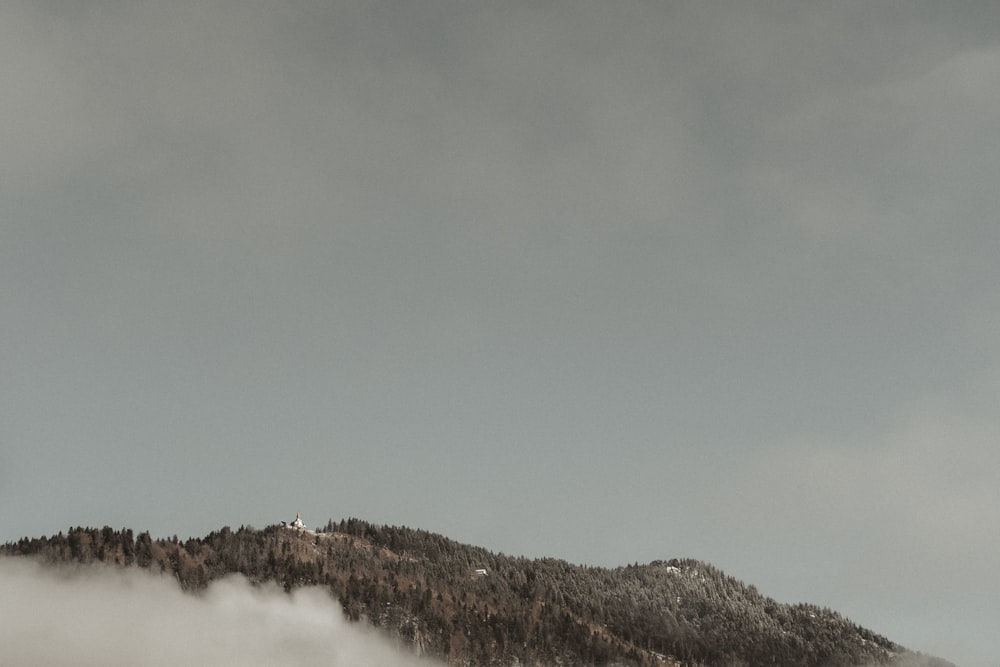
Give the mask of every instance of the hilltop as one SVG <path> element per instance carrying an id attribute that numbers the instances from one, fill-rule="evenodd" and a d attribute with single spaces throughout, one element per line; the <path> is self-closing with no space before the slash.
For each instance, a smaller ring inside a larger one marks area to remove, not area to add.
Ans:
<path id="1" fill-rule="evenodd" d="M 304 586 L 324 586 L 339 600 L 348 619 L 380 627 L 419 654 L 434 656 L 456 665 L 628 665 L 632 666 L 759 665 L 816 666 L 878 664 L 950 667 L 947 661 L 917 654 L 825 607 L 779 603 L 708 564 L 694 559 L 676 559 L 612 568 L 586 567 L 555 559 L 530 559 L 499 554 L 419 529 L 372 524 L 348 518 L 312 532 L 294 524 L 217 530 L 202 538 L 156 540 L 146 532 L 78 527 L 51 537 L 27 538 L 0 547 L 2 555 L 33 556 L 48 564 L 92 563 L 145 568 L 171 575 L 186 590 L 199 591 L 220 577 L 239 572 L 254 582 L 276 581 L 288 590 Z"/>

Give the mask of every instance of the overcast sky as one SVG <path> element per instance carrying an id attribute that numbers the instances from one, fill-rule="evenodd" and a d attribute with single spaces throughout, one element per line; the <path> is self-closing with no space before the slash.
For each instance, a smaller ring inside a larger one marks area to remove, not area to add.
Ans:
<path id="1" fill-rule="evenodd" d="M 1000 6 L 992 2 L 208 2 L 8 2 L 0 10 L 0 507 L 0 540 L 54 533 L 74 525 L 129 527 L 168 537 L 302 517 L 311 526 L 348 516 L 427 529 L 501 552 L 610 566 L 679 556 L 707 560 L 780 600 L 827 605 L 903 644 L 975 667 L 999 664 L 1000 595 L 1000 365 Z"/>

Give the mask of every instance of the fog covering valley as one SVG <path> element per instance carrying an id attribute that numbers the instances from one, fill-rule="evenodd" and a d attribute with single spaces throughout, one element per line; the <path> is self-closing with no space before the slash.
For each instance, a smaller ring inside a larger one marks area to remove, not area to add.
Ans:
<path id="1" fill-rule="evenodd" d="M 412 667 L 444 664 L 403 653 L 368 626 L 346 621 L 339 605 L 323 588 L 302 588 L 288 594 L 276 584 L 251 586 L 244 576 L 234 575 L 221 579 L 199 594 L 184 593 L 173 577 L 135 568 L 113 569 L 96 566 L 46 567 L 32 560 L 0 557 L 0 664 L 30 667 L 45 665 L 76 665 L 80 667 L 118 665 L 170 666 L 191 665 L 270 667 L 277 665 L 303 665 Z"/>

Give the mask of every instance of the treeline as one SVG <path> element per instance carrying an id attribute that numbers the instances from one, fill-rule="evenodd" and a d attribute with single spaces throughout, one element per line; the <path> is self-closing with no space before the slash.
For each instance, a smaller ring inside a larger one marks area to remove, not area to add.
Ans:
<path id="1" fill-rule="evenodd" d="M 276 581 L 287 589 L 310 585 L 326 586 L 340 602 L 348 618 L 382 627 L 418 653 L 432 655 L 459 665 L 635 665 L 814 666 L 888 664 L 915 654 L 823 607 L 780 604 L 708 564 L 693 560 L 671 560 L 611 569 L 578 566 L 559 560 L 512 557 L 456 542 L 426 531 L 345 519 L 315 533 L 284 527 L 221 529 L 199 539 L 159 539 L 127 529 L 73 527 L 64 535 L 19 540 L 1 547 L 8 555 L 33 555 L 49 563 L 100 562 L 154 569 L 174 577 L 184 589 L 198 590 L 226 574 L 241 573 L 254 582 Z M 944 667 L 950 663 L 922 657 L 923 664 Z"/>

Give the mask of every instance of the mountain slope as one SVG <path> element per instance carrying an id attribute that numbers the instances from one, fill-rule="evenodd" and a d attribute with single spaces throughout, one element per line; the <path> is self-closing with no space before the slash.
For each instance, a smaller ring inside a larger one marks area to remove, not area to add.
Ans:
<path id="1" fill-rule="evenodd" d="M 329 523 L 320 533 L 287 527 L 222 529 L 198 540 L 157 539 L 125 529 L 71 528 L 66 535 L 19 540 L 1 548 L 7 555 L 33 555 L 49 563 L 100 562 L 149 568 L 171 573 L 184 588 L 198 590 L 223 575 L 239 572 L 256 582 L 274 580 L 290 588 L 321 584 L 340 600 L 347 617 L 376 624 L 412 645 L 414 651 L 465 665 L 798 665 L 923 664 L 943 667 L 951 663 L 913 653 L 823 607 L 780 604 L 708 564 L 693 560 L 670 560 L 610 569 L 578 566 L 559 560 L 512 557 L 452 541 L 434 533 L 402 527 L 379 526 L 352 519 Z"/>

